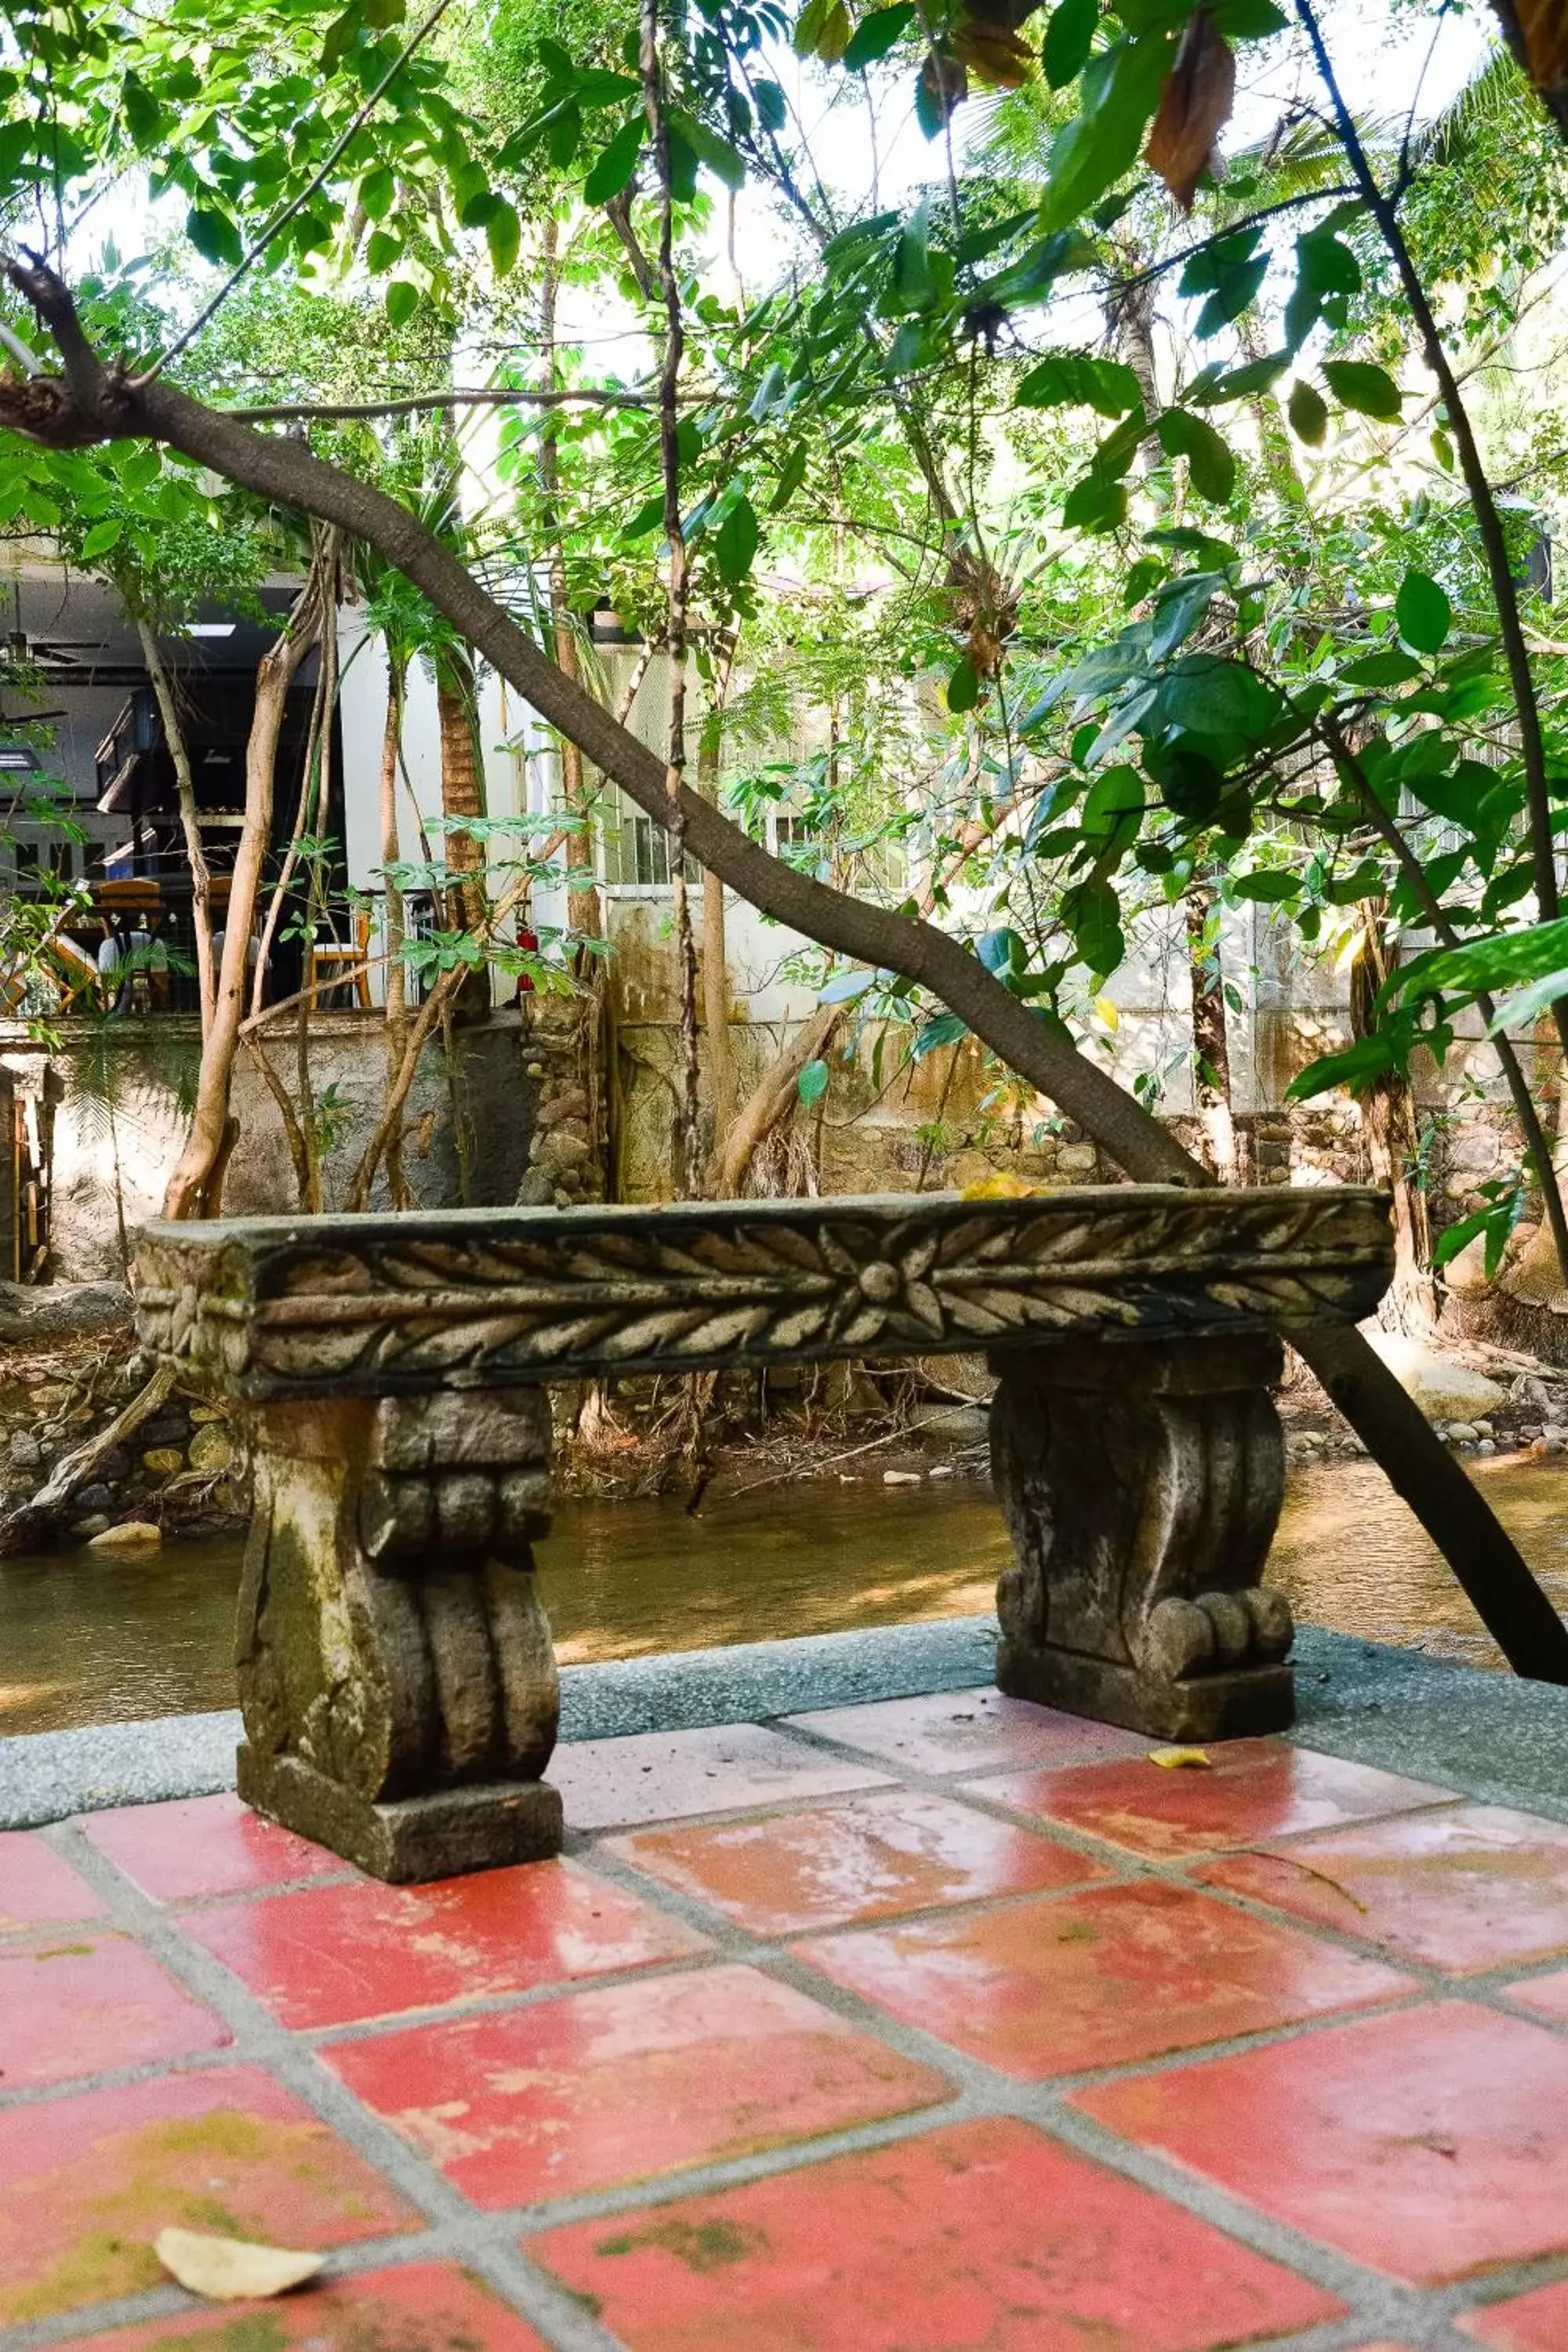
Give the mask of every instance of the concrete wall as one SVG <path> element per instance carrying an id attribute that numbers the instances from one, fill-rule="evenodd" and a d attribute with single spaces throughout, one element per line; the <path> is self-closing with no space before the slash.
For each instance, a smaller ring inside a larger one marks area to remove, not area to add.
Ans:
<path id="1" fill-rule="evenodd" d="M 0 1062 L 31 1083 L 45 1059 L 63 1076 L 67 1089 L 55 1119 L 52 1274 L 77 1282 L 117 1276 L 122 1271 L 121 1235 L 156 1213 L 184 1136 L 199 1049 L 196 1024 L 167 1018 L 102 1024 L 48 1051 L 16 1034 L 0 1038 Z M 538 1054 L 516 1013 L 500 1013 L 482 1025 L 457 1029 L 451 1068 L 437 1041 L 426 1050 L 409 1097 L 404 1160 L 406 1176 L 422 1206 L 457 1206 L 464 1194 L 458 1160 L 466 1155 L 468 1200 L 479 1206 L 510 1203 L 526 1170 L 539 1084 L 527 1074 Z M 374 1015 L 342 1013 L 321 1016 L 312 1025 L 310 1057 L 318 1102 L 326 1101 L 331 1139 L 323 1162 L 327 1206 L 338 1205 L 382 1108 L 385 1081 L 384 1033 Z M 298 1206 L 295 1180 L 278 1110 L 259 1075 L 242 1055 L 233 1090 L 241 1137 L 227 1171 L 223 1205 L 231 1215 L 288 1213 Z M 279 1073 L 293 1090 L 292 1033 L 272 1046 Z M 384 1172 L 372 1205 L 387 1205 Z"/>

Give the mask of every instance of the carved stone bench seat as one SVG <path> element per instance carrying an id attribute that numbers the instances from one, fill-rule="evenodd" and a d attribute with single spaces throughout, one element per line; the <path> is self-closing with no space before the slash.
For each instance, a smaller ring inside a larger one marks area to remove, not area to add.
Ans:
<path id="1" fill-rule="evenodd" d="M 999 1582 L 1001 1688 L 1167 1738 L 1198 1738 L 1283 1727 L 1292 1717 L 1289 1606 L 1259 1581 L 1282 1500 L 1283 1442 L 1269 1391 L 1291 1327 L 1360 1319 L 1383 1295 L 1393 1264 L 1386 1201 L 1363 1189 L 1247 1192 L 1117 1186 L 994 1202 L 922 1196 L 150 1225 L 138 1238 L 138 1321 L 142 1339 L 189 1381 L 241 1402 L 248 1423 L 256 1498 L 239 1609 L 240 1791 L 254 1807 L 389 1879 L 416 1880 L 555 1853 L 562 1840 L 561 1801 L 543 1777 L 555 1740 L 559 1693 L 549 1629 L 535 1591 L 531 1545 L 549 1527 L 549 1381 L 595 1376 L 985 1350 L 999 1379 L 991 1412 L 994 1474 L 1016 1557 Z"/>

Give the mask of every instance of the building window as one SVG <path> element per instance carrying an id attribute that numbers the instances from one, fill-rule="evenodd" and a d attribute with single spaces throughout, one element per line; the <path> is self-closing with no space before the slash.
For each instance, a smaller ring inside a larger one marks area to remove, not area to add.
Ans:
<path id="1" fill-rule="evenodd" d="M 670 887 L 669 837 L 664 828 L 625 798 L 618 786 L 606 783 L 599 797 L 595 812 L 599 847 L 599 870 L 603 884 L 611 888 L 661 890 Z M 700 867 L 689 856 L 685 862 L 686 879 L 689 885 L 700 878 Z"/>

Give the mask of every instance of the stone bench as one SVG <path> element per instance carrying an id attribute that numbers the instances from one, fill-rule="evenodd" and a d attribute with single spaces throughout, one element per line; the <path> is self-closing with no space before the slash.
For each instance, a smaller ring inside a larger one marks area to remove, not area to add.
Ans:
<path id="1" fill-rule="evenodd" d="M 1289 1605 L 1259 1582 L 1283 1496 L 1283 1446 L 1270 1392 L 1291 1327 L 1360 1319 L 1383 1295 L 1393 1264 L 1386 1201 L 1363 1189 L 1245 1192 L 1117 1186 L 998 1202 L 920 1196 L 148 1225 L 139 1237 L 135 1269 L 141 1337 L 187 1381 L 239 1402 L 248 1424 L 256 1501 L 238 1612 L 239 1790 L 255 1808 L 390 1880 L 417 1880 L 558 1852 L 561 1801 L 543 1777 L 555 1741 L 558 1688 L 550 1631 L 535 1591 L 531 1546 L 550 1528 L 550 1381 L 985 1349 L 999 1380 L 991 1411 L 994 1475 L 1016 1556 L 998 1585 L 1001 1688 L 1165 1738 L 1194 1739 L 1282 1728 L 1293 1717 Z"/>

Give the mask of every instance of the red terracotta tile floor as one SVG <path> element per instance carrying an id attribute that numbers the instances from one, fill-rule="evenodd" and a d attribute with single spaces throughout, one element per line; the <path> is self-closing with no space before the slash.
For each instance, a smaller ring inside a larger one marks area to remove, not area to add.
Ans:
<path id="1" fill-rule="evenodd" d="M 1163 1770 L 1131 1736 L 977 1691 L 564 1749 L 553 1769 L 574 1833 L 567 1859 L 416 1888 L 385 1888 L 222 1797 L 104 1813 L 0 1838 L 0 2352 L 55 2343 L 140 2352 L 1197 2352 L 1330 2344 L 1382 2352 L 1467 2341 L 1509 2352 L 1568 2352 L 1568 1829 L 1272 1740 L 1215 1746 L 1207 1769 Z M 204 2308 L 161 2272 L 152 2241 L 168 2224 L 324 2251 L 323 2276 L 277 2304 Z"/>

